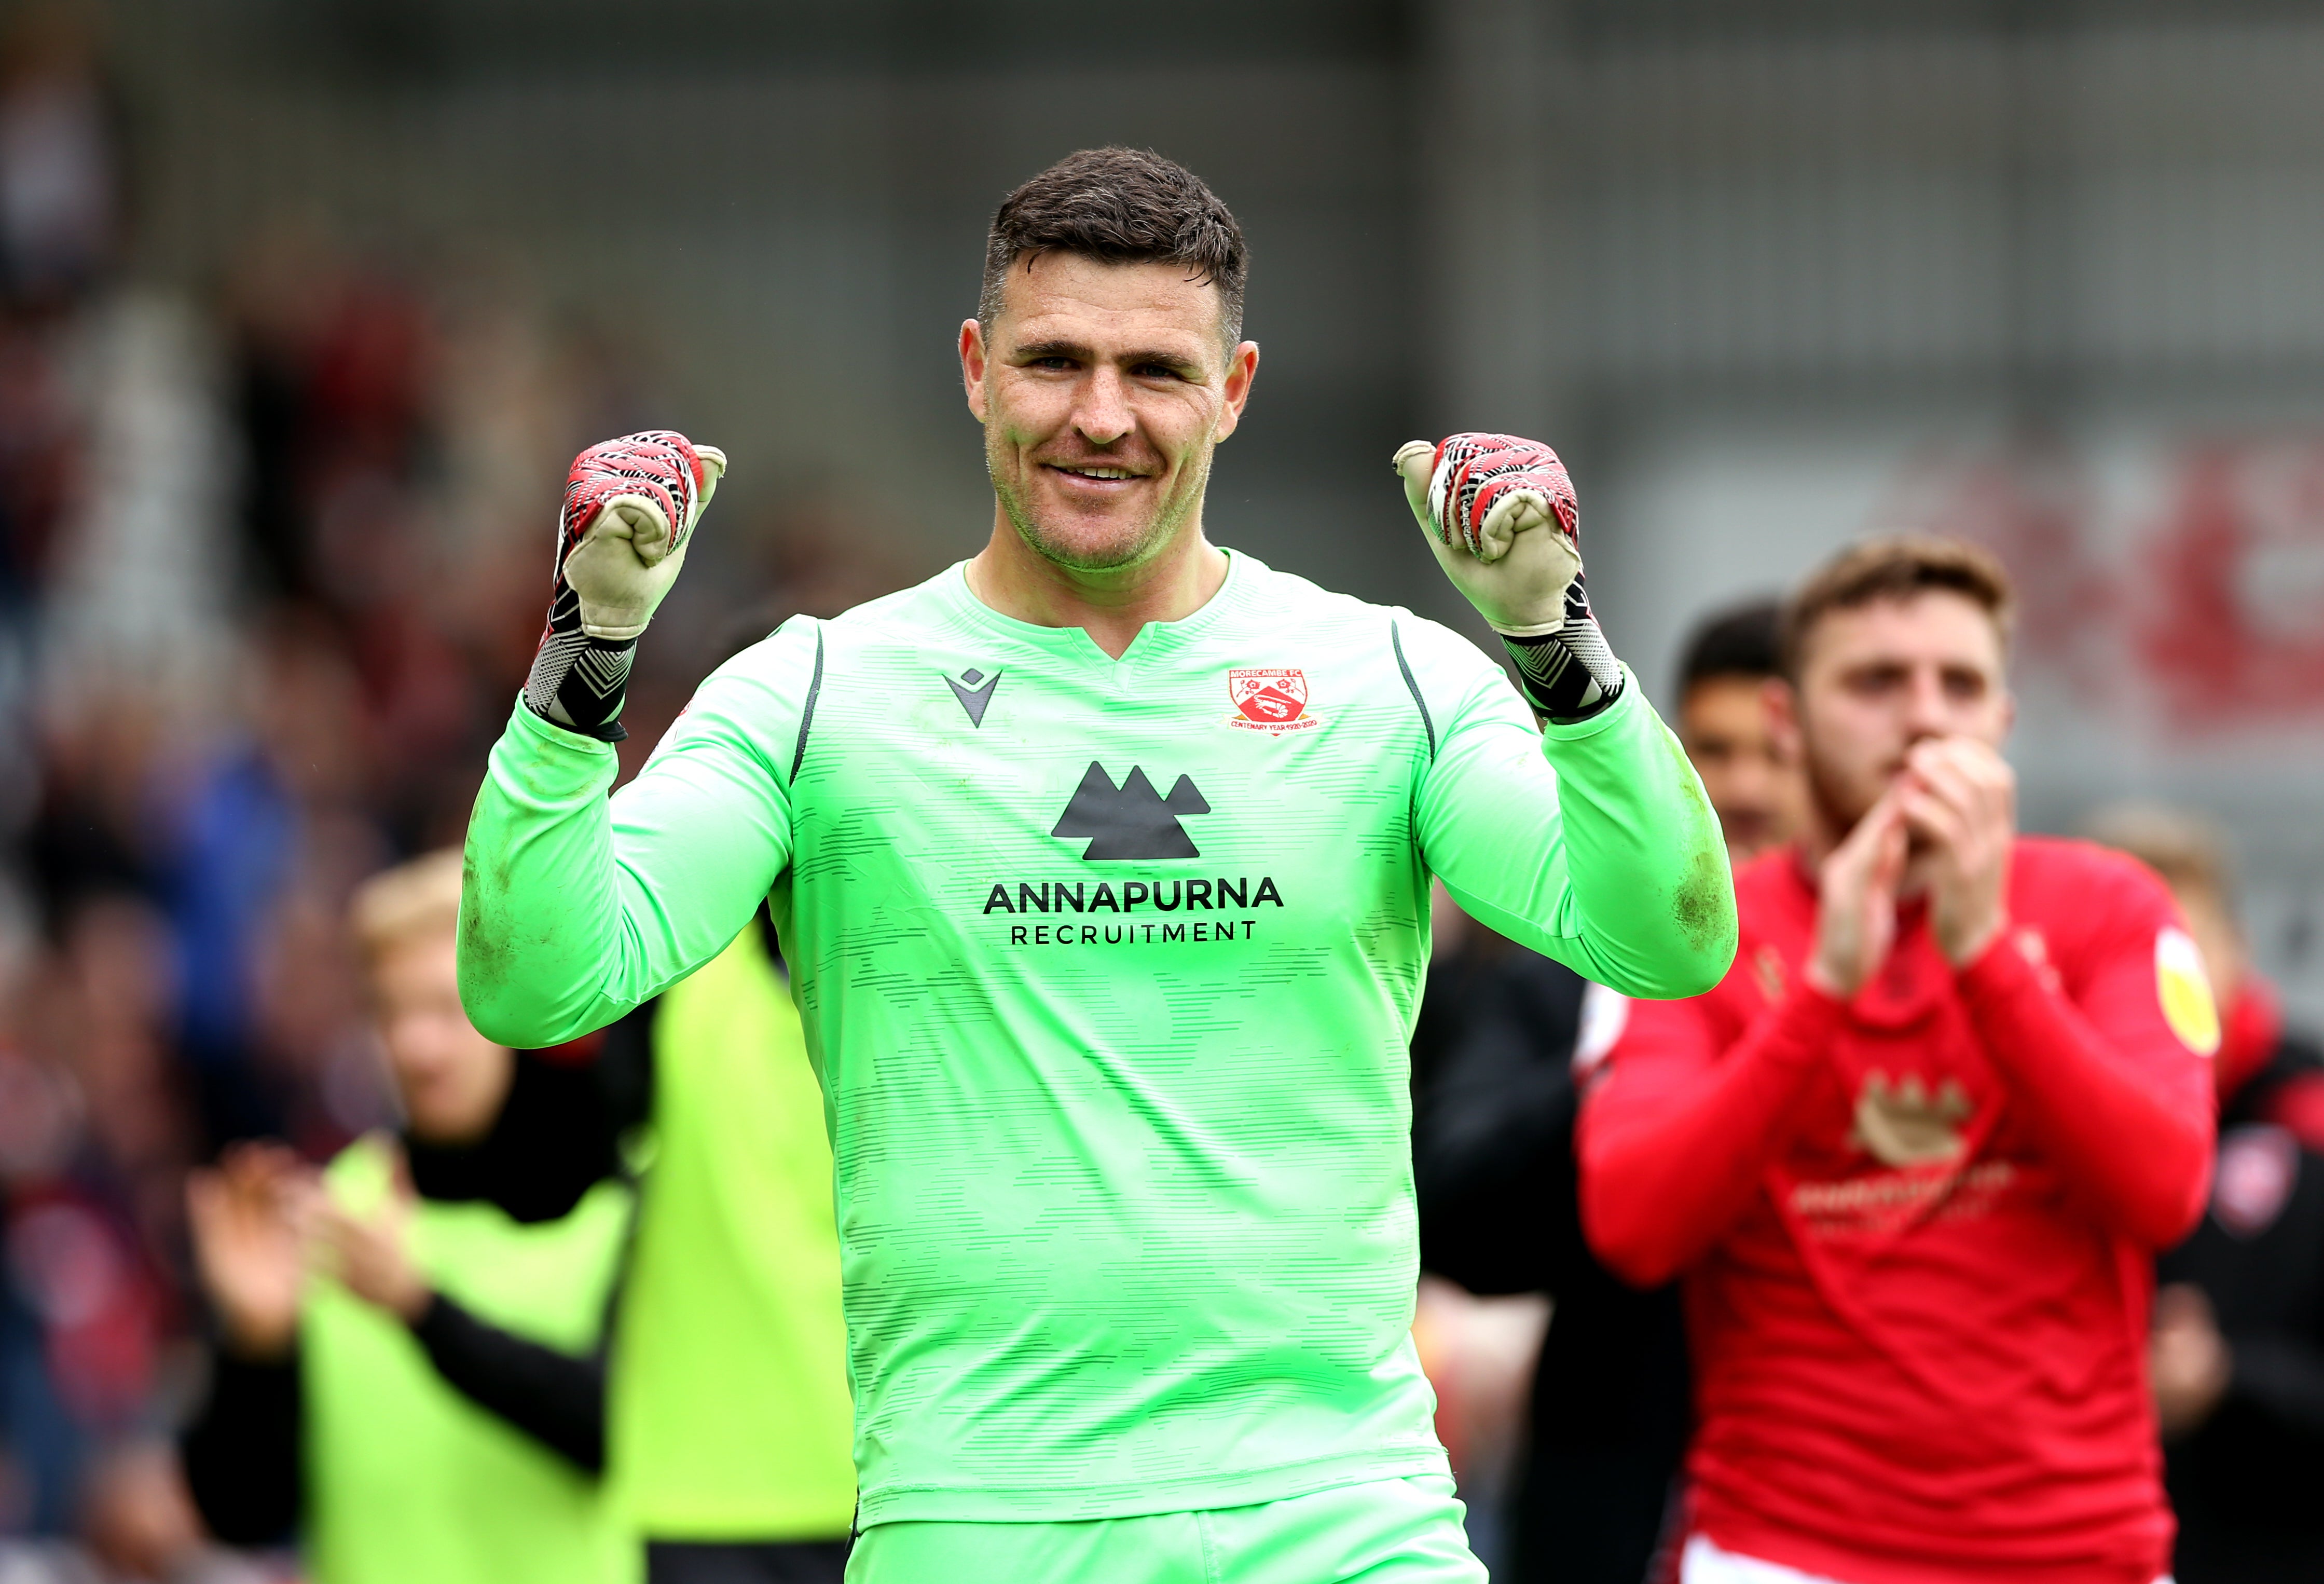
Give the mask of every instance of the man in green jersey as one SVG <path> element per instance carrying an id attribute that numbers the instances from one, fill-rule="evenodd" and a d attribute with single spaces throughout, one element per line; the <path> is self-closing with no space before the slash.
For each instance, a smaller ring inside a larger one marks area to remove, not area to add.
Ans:
<path id="1" fill-rule="evenodd" d="M 851 1579 L 960 1583 L 1477 1580 L 1409 1330 L 1416 1273 L 1406 1050 L 1424 975 L 1430 875 L 1493 927 L 1634 996 L 1691 996 L 1719 980 L 1734 949 L 1732 900 L 1720 832 L 1682 752 L 1605 646 L 1581 591 L 1571 487 L 1545 447 L 1480 434 L 1398 453 L 1407 496 L 1444 570 L 1502 635 L 1545 728 L 1493 662 L 1446 628 L 1326 591 L 1209 543 L 1202 510 L 1212 451 L 1237 425 L 1259 359 L 1240 328 L 1246 253 L 1232 216 L 1194 176 L 1157 155 L 1109 149 L 1074 155 L 1011 194 L 993 221 L 981 311 L 961 328 L 958 352 L 997 497 L 991 540 L 970 562 L 829 622 L 794 620 L 706 681 L 633 783 L 608 801 L 622 679 L 724 459 L 662 432 L 585 452 L 568 483 L 552 616 L 534 675 L 493 755 L 469 835 L 461 967 L 471 1016 L 497 1039 L 542 1045 L 604 1024 L 719 954 L 768 900 L 786 949 L 832 1135 L 861 1501 Z"/>

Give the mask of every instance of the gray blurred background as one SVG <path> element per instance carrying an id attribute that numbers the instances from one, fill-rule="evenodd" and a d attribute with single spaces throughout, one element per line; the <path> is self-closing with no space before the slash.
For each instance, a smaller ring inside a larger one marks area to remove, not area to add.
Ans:
<path id="1" fill-rule="evenodd" d="M 1213 537 L 1336 587 L 1470 625 L 1420 549 L 1386 464 L 1399 441 L 1471 427 L 1540 434 L 1567 457 L 1581 492 L 1592 588 L 1614 643 L 1664 705 L 1683 633 L 1707 609 L 1784 585 L 1855 533 L 1936 528 L 1990 543 L 2023 580 L 2021 767 L 2030 826 L 2064 830 L 2098 802 L 2162 797 L 2212 812 L 2238 846 L 2255 953 L 2304 1022 L 2324 1015 L 2324 6 L 2126 0 L 1194 0 L 1126 12 L 1045 1 L 92 0 L 0 8 L 0 1117 L 14 1276 L 0 1311 L 0 1532 L 63 1533 L 159 1477 L 130 1454 L 182 1397 L 181 1172 L 227 1137 L 272 1131 L 318 1154 L 385 1113 L 337 923 L 348 886 L 392 856 L 452 838 L 539 631 L 558 483 L 580 443 L 651 422 L 722 444 L 735 465 L 687 582 L 646 645 L 631 710 L 633 760 L 707 667 L 793 609 L 837 610 L 973 551 L 991 513 L 951 348 L 975 295 L 984 223 L 1011 185 L 1077 145 L 1143 144 L 1188 162 L 1236 209 L 1255 249 L 1248 324 L 1265 357 L 1249 421 L 1221 455 L 1208 518 Z M 96 1533 L 120 1577 L 157 1576 L 126 1541 Z"/>

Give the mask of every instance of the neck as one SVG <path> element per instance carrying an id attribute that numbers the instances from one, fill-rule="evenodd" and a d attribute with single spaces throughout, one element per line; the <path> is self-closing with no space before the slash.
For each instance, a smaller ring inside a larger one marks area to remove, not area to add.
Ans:
<path id="1" fill-rule="evenodd" d="M 1178 621 L 1198 610 L 1218 592 L 1228 572 L 1228 557 L 1206 541 L 1197 514 L 1157 554 L 1130 567 L 1093 570 L 1061 566 L 1033 551 L 996 503 L 994 529 L 990 542 L 966 567 L 970 590 L 985 605 L 1005 616 L 1045 627 L 1083 627 L 1102 652 L 1117 661 L 1148 623 Z"/>
<path id="2" fill-rule="evenodd" d="M 1799 844 L 1803 859 L 1812 872 L 1817 868 L 1846 838 L 1855 822 L 1839 822 L 1823 808 L 1821 799 L 1811 797 L 1807 817 L 1803 822 Z"/>

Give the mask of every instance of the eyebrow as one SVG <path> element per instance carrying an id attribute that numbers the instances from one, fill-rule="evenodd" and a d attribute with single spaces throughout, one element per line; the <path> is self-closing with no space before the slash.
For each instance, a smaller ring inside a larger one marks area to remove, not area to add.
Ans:
<path id="1" fill-rule="evenodd" d="M 1011 356 L 1012 360 L 1030 361 L 1051 357 L 1065 357 L 1084 361 L 1093 360 L 1091 349 L 1084 345 L 1060 338 L 1026 343 L 1015 348 Z M 1124 355 L 1120 361 L 1132 366 L 1147 363 L 1157 363 L 1179 371 L 1202 372 L 1200 361 L 1178 353 L 1162 349 L 1144 349 Z"/>

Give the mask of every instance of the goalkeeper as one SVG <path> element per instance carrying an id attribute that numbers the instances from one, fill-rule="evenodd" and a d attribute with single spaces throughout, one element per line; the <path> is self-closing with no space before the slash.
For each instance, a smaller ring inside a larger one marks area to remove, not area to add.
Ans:
<path id="1" fill-rule="evenodd" d="M 608 801 L 628 659 L 724 465 L 718 453 L 661 432 L 585 452 L 567 484 L 551 619 L 533 678 L 494 751 L 468 836 L 461 980 L 473 1021 L 497 1040 L 539 1047 L 606 1024 L 718 955 L 768 900 L 787 952 L 832 1132 L 861 1498 L 852 1579 L 980 1584 L 1479 1580 L 1409 1334 L 1416 1269 L 1406 1051 L 1426 959 L 1429 875 L 1493 927 L 1632 996 L 1687 997 L 1718 983 L 1734 950 L 1733 901 L 1719 829 L 1683 755 L 1605 644 L 1582 590 L 1572 491 L 1546 448 L 1491 434 L 1406 447 L 1396 465 L 1437 560 L 1508 646 L 1527 697 L 1465 640 L 1409 613 L 1333 595 L 1207 541 L 1202 508 L 1213 449 L 1237 427 L 1259 357 L 1240 332 L 1247 258 L 1235 219 L 1196 177 L 1158 155 L 1116 149 L 1075 153 L 1012 193 L 992 222 L 980 310 L 958 337 L 968 406 L 982 425 L 997 511 L 985 549 L 925 584 L 827 621 L 792 621 L 707 680 L 632 785 Z"/>

